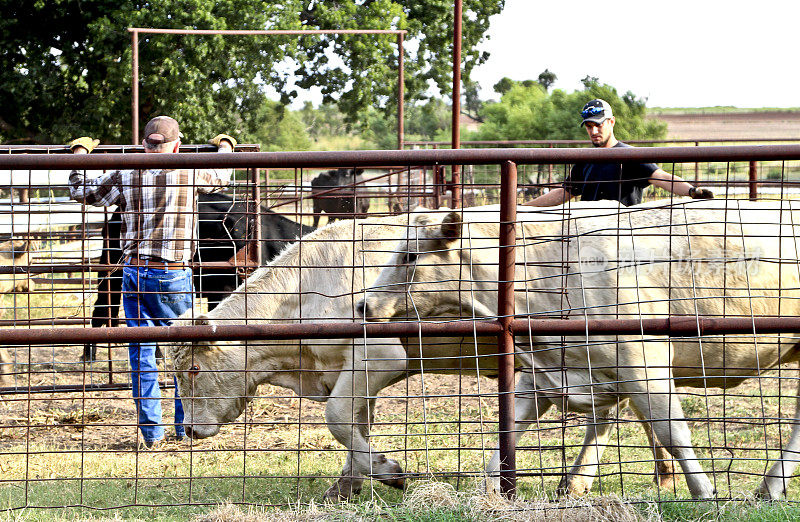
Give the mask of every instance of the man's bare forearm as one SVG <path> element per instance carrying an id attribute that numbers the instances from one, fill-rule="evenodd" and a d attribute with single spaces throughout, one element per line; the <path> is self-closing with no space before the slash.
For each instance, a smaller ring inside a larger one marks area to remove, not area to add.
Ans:
<path id="1" fill-rule="evenodd" d="M 558 187 L 543 195 L 523 203 L 523 205 L 530 206 L 556 206 L 561 204 L 568 200 L 572 197 L 570 193 L 566 191 L 563 187 Z"/>

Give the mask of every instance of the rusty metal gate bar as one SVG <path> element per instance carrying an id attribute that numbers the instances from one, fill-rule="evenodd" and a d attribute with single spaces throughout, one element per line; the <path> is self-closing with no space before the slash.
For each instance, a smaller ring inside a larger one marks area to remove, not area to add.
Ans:
<path id="1" fill-rule="evenodd" d="M 288 168 L 323 168 L 333 165 L 368 166 L 427 165 L 445 164 L 499 165 L 507 161 L 518 164 L 568 164 L 578 162 L 644 162 L 691 163 L 698 161 L 721 161 L 734 162 L 800 160 L 800 145 L 775 145 L 749 146 L 621 148 L 613 149 L 463 149 L 453 150 L 447 149 L 402 151 L 394 150 L 311 152 L 245 152 L 229 155 L 212 155 L 196 153 L 178 154 L 157 158 L 147 154 L 60 155 L 30 155 L 18 154 L 0 155 L 0 169 L 56 168 L 61 169 L 144 168 Z"/>
<path id="2" fill-rule="evenodd" d="M 724 138 L 716 139 L 712 138 L 704 139 L 693 138 L 689 139 L 634 140 L 625 140 L 625 143 L 640 145 L 659 145 L 692 143 L 699 147 L 700 143 L 721 143 L 725 144 L 746 143 L 774 143 L 778 142 L 795 143 L 800 142 L 800 138 L 794 137 L 784 138 Z M 590 147 L 590 142 L 581 138 L 580 140 L 465 140 L 460 142 L 463 146 L 472 147 L 488 146 L 492 147 L 511 146 L 544 146 L 548 147 L 563 146 Z M 404 144 L 410 147 L 419 146 L 437 148 L 444 145 L 450 145 L 448 141 L 408 140 Z"/>
<path id="3" fill-rule="evenodd" d="M 119 343 L 135 341 L 196 342 L 215 340 L 231 340 L 236 341 L 344 338 L 361 339 L 365 336 L 379 338 L 434 336 L 448 335 L 455 336 L 498 336 L 505 332 L 503 323 L 497 320 L 463 320 L 437 323 L 315 323 L 239 325 L 146 327 L 118 327 L 98 329 L 56 328 L 45 330 L 22 330 L 0 329 L 0 342 L 9 345 L 44 345 L 52 343 L 54 337 L 66 344 L 100 343 L 105 342 Z M 634 319 L 527 319 L 516 316 L 507 328 L 512 334 L 518 332 L 522 334 L 532 331 L 545 335 L 597 335 L 608 334 L 631 335 L 659 335 L 671 337 L 694 337 L 707 335 L 800 333 L 800 317 L 739 317 L 731 318 L 698 316 Z"/>
<path id="4" fill-rule="evenodd" d="M 515 416 L 514 393 L 515 383 L 514 364 L 515 348 L 514 337 L 511 325 L 515 312 L 514 290 L 516 269 L 515 256 L 516 235 L 517 173 L 516 165 L 511 162 L 504 162 L 501 167 L 501 186 L 498 285 L 498 320 L 502 328 L 498 336 L 498 367 L 499 371 L 498 386 L 499 418 L 500 492 L 512 498 L 516 493 Z"/>
<path id="5" fill-rule="evenodd" d="M 383 34 L 396 35 L 398 48 L 398 88 L 397 92 L 398 114 L 397 120 L 398 149 L 404 149 L 404 84 L 405 80 L 404 65 L 404 38 L 408 31 L 402 30 L 353 29 L 328 30 L 324 29 L 316 30 L 221 30 L 187 29 L 147 28 L 127 28 L 131 34 L 132 70 L 132 143 L 137 144 L 139 140 L 139 33 L 152 34 L 203 35 L 239 35 L 243 36 L 306 35 L 367 34 Z"/>

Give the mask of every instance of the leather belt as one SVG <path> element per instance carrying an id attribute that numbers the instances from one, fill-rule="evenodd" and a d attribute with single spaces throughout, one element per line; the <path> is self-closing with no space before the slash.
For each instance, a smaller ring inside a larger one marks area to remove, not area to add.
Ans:
<path id="1" fill-rule="evenodd" d="M 157 258 L 143 256 L 141 257 L 132 256 L 125 259 L 125 264 L 132 266 L 141 266 L 172 270 L 182 270 L 188 267 L 184 264 L 179 262 L 170 262 Z"/>

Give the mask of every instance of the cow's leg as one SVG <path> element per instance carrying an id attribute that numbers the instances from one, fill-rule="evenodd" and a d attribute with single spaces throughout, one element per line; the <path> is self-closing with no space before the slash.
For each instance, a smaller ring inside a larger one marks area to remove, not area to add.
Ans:
<path id="1" fill-rule="evenodd" d="M 313 225 L 315 229 L 316 227 L 317 229 L 321 214 L 321 209 L 319 204 L 317 200 L 315 198 L 313 201 Z"/>
<path id="2" fill-rule="evenodd" d="M 637 374 L 620 371 L 620 380 L 625 383 L 624 390 L 634 405 L 651 424 L 654 436 L 681 465 L 691 495 L 695 498 L 712 498 L 715 493 L 711 482 L 698 461 L 691 442 L 691 434 L 685 419 L 681 404 L 668 370 L 660 371 L 653 367 L 647 367 L 647 376 L 641 369 Z M 664 371 L 668 375 L 658 375 Z"/>
<path id="3" fill-rule="evenodd" d="M 558 495 L 566 495 L 583 496 L 589 492 L 599 470 L 599 464 L 613 428 L 613 423 L 606 417 L 597 416 L 592 418 L 592 422 L 586 426 L 585 438 L 580 452 L 569 472 L 563 476 L 557 489 Z"/>
<path id="4" fill-rule="evenodd" d="M 676 475 L 673 457 L 658 440 L 654 433 L 651 425 L 640 411 L 636 408 L 634 404 L 629 404 L 644 429 L 648 439 L 649 445 L 653 452 L 655 465 L 654 476 L 654 481 L 657 486 L 664 489 L 672 489 L 676 479 Z"/>
<path id="5" fill-rule="evenodd" d="M 558 493 L 564 495 L 581 496 L 587 494 L 590 490 L 599 470 L 599 464 L 614 426 L 607 415 L 596 419 L 591 425 L 587 426 L 584 441 L 580 452 L 569 472 L 562 479 L 558 487 Z M 657 440 L 654 435 L 650 424 L 635 407 L 632 407 L 647 435 L 654 456 L 655 466 L 654 481 L 659 487 L 670 488 L 674 482 L 674 468 L 672 456 Z M 628 405 L 627 399 L 618 406 L 620 411 Z"/>
<path id="6" fill-rule="evenodd" d="M 607 416 L 596 418 L 594 422 L 586 428 L 586 432 L 582 448 L 571 469 L 562 479 L 558 488 L 558 493 L 567 495 L 580 496 L 587 494 L 590 490 L 599 470 L 599 464 L 614 426 Z M 656 439 L 650 424 L 637 409 L 633 408 L 645 431 L 654 456 L 655 464 L 654 481 L 659 487 L 670 488 L 674 482 L 674 468 L 672 456 Z M 620 404 L 620 410 L 624 408 L 626 404 Z"/>
<path id="7" fill-rule="evenodd" d="M 780 458 L 771 466 L 757 491 L 757 495 L 763 498 L 778 499 L 785 496 L 788 484 L 794 472 L 800 463 L 800 382 L 799 380 L 792 428 L 789 441 L 784 447 L 781 452 Z"/>
<path id="8" fill-rule="evenodd" d="M 6 386 L 10 384 L 9 374 L 12 370 L 11 361 L 5 349 L 0 347 L 0 386 Z"/>
<path id="9" fill-rule="evenodd" d="M 112 272 L 104 276 L 98 285 L 97 297 L 93 308 L 91 324 L 93 328 L 97 328 L 105 326 L 117 326 L 119 322 L 119 311 L 122 285 L 121 272 Z M 96 357 L 96 344 L 84 344 L 83 361 L 90 362 L 94 361 Z"/>
<path id="10" fill-rule="evenodd" d="M 533 421 L 539 419 L 552 405 L 551 401 L 535 391 L 533 371 L 529 368 L 522 370 L 515 388 L 515 396 L 514 400 L 515 410 L 515 427 L 513 435 L 515 445 L 521 435 Z M 500 488 L 500 455 L 498 447 L 495 451 L 486 467 L 486 479 L 484 485 L 484 490 L 498 492 Z"/>
<path id="11" fill-rule="evenodd" d="M 325 492 L 325 498 L 331 500 L 348 499 L 360 492 L 365 474 L 395 488 L 404 488 L 404 478 L 401 466 L 394 460 L 373 449 L 368 442 L 369 428 L 374 412 L 375 396 L 381 390 L 405 374 L 405 352 L 399 342 L 394 346 L 383 344 L 379 347 L 370 347 L 370 357 L 381 362 L 381 367 L 368 373 L 363 354 L 356 356 L 354 363 L 343 368 L 327 402 L 326 411 L 326 422 L 333 436 L 349 450 L 341 477 Z"/>

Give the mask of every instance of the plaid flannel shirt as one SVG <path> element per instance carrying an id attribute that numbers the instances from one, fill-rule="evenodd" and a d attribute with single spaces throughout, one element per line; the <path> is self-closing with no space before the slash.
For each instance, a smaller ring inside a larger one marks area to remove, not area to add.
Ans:
<path id="1" fill-rule="evenodd" d="M 93 179 L 86 179 L 85 172 L 72 171 L 69 177 L 71 198 L 79 202 L 96 206 L 119 205 L 123 218 L 121 237 L 124 257 L 135 256 L 149 256 L 177 262 L 191 260 L 196 249 L 197 225 L 197 192 L 214 192 L 230 182 L 233 169 L 163 169 L 120 171 L 109 172 Z"/>

